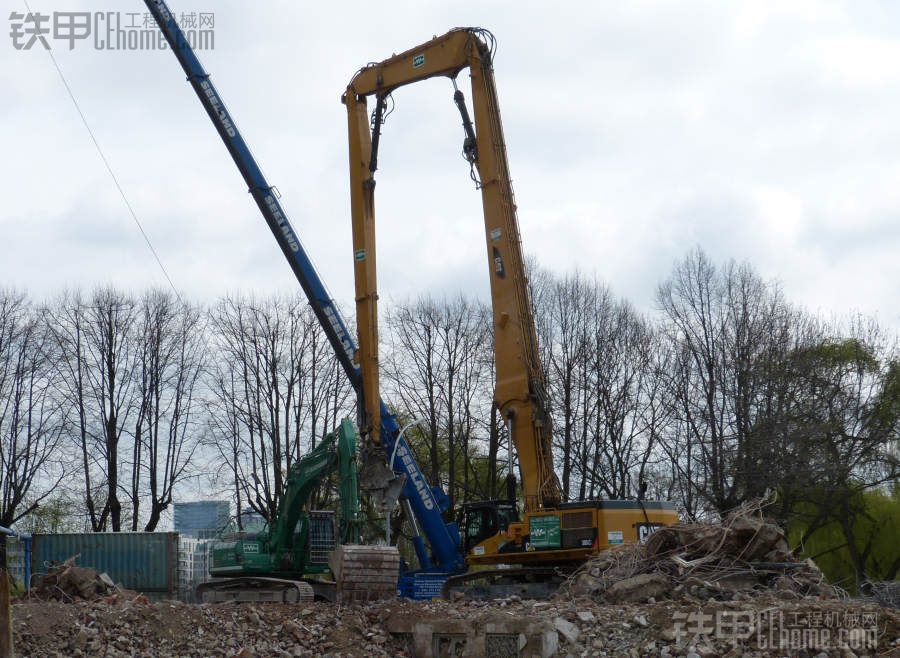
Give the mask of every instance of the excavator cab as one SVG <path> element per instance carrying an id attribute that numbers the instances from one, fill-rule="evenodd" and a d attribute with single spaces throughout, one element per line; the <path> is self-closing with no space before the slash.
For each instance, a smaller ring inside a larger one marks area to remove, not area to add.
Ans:
<path id="1" fill-rule="evenodd" d="M 505 531 L 510 524 L 519 520 L 518 512 L 514 503 L 508 501 L 488 500 L 468 503 L 463 506 L 462 513 L 462 524 L 464 535 L 464 550 L 467 554 L 484 541 Z"/>

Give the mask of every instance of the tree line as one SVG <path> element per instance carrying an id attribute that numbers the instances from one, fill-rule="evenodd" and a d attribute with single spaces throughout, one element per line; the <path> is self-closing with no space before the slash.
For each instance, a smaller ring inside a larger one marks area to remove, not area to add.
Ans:
<path id="1" fill-rule="evenodd" d="M 577 272 L 559 275 L 531 265 L 530 286 L 551 403 L 556 466 L 566 498 L 628 498 L 640 494 L 676 501 L 684 519 L 705 519 L 774 490 L 778 503 L 769 511 L 784 524 L 802 528 L 799 544 L 837 523 L 859 578 L 870 568 L 871 553 L 853 531 L 867 512 L 861 494 L 874 489 L 896 496 L 898 431 L 900 427 L 900 361 L 896 336 L 867 317 L 821 318 L 788 301 L 778 283 L 765 280 L 749 264 L 715 263 L 697 248 L 686 255 L 657 288 L 654 311 L 642 314 L 596 277 Z M 104 286 L 90 292 L 68 291 L 42 304 L 15 290 L 0 290 L 0 525 L 41 522 L 66 514 L 92 531 L 155 530 L 189 477 L 203 490 L 231 497 L 238 513 L 251 509 L 270 519 L 276 509 L 287 468 L 355 409 L 355 397 L 303 296 L 228 295 L 204 307 L 160 289 L 135 294 Z M 383 391 L 402 421 L 424 473 L 448 492 L 453 508 L 466 501 L 505 495 L 505 475 L 517 466 L 493 403 L 491 308 L 468 295 L 440 299 L 427 295 L 386 307 L 382 335 Z M 315 503 L 327 505 L 334 492 L 324 487 Z"/>

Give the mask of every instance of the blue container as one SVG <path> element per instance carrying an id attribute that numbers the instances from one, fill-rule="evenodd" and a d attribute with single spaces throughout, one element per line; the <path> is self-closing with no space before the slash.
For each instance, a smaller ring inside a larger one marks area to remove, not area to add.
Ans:
<path id="1" fill-rule="evenodd" d="M 77 555 L 76 565 L 107 573 L 114 582 L 128 589 L 150 594 L 155 598 L 177 597 L 178 577 L 178 534 L 173 532 L 157 533 L 125 533 L 33 534 L 32 571 L 34 575 L 46 574 L 52 562 L 62 562 Z"/>

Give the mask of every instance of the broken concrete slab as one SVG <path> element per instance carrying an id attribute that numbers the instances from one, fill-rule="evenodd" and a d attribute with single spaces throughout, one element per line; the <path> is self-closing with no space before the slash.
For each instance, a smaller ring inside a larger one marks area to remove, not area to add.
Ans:
<path id="1" fill-rule="evenodd" d="M 667 576 L 657 573 L 641 574 L 614 583 L 604 593 L 604 598 L 608 601 L 614 603 L 634 603 L 647 601 L 650 597 L 659 598 L 671 591 L 673 585 Z"/>
<path id="2" fill-rule="evenodd" d="M 556 617 L 553 621 L 554 626 L 565 638 L 571 645 L 577 643 L 580 633 L 578 627 L 574 624 L 561 617 Z"/>

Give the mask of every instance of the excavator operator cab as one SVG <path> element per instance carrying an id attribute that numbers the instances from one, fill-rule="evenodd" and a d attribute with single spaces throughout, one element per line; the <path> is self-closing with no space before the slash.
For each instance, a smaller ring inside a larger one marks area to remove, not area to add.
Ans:
<path id="1" fill-rule="evenodd" d="M 518 512 L 514 503 L 508 501 L 489 500 L 464 504 L 462 512 L 463 516 L 462 523 L 464 534 L 464 550 L 467 555 L 477 544 L 507 529 L 509 524 L 519 520 Z"/>

